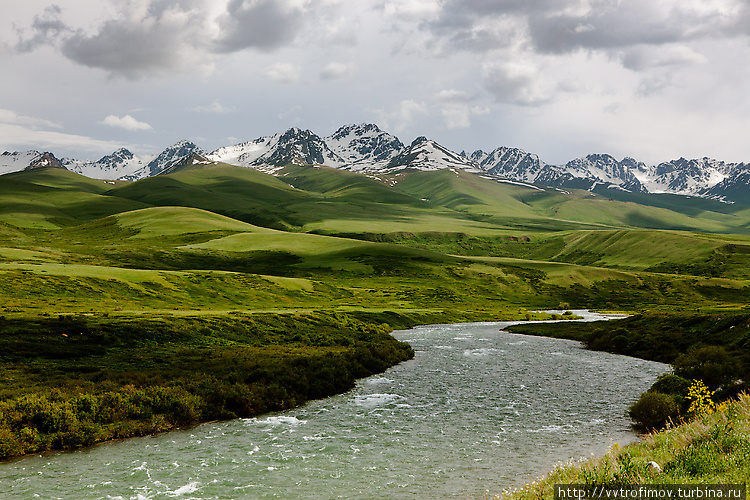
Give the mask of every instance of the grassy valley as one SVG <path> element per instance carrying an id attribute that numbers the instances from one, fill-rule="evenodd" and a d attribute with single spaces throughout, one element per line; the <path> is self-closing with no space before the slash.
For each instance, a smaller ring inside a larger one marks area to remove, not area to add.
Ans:
<path id="1" fill-rule="evenodd" d="M 393 340 L 389 331 L 420 323 L 545 317 L 529 311 L 563 306 L 692 313 L 741 310 L 750 300 L 748 211 L 705 201 L 693 208 L 683 199 L 547 190 L 507 184 L 452 170 L 432 172 L 410 171 L 374 178 L 334 169 L 289 165 L 275 177 L 254 170 L 220 164 L 185 166 L 171 173 L 131 183 L 94 180 L 60 169 L 38 169 L 0 176 L 0 336 L 4 377 L 0 431 L 0 456 L 10 456 L 44 449 L 80 446 L 109 438 L 151 432 L 208 419 L 250 415 L 347 390 L 355 378 L 374 373 L 411 356 L 410 348 Z"/>

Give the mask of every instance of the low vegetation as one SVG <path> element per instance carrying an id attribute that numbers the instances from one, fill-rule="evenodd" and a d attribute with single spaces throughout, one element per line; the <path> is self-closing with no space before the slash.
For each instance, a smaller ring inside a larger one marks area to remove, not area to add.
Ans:
<path id="1" fill-rule="evenodd" d="M 554 484 L 578 484 L 590 487 L 598 486 L 623 487 L 640 484 L 657 485 L 692 484 L 712 485 L 719 484 L 743 484 L 749 494 L 747 479 L 750 475 L 750 397 L 743 395 L 737 400 L 716 411 L 701 411 L 687 423 L 643 436 L 640 442 L 622 448 L 616 442 L 604 457 L 561 464 L 543 478 L 516 490 L 507 492 L 501 497 L 505 500 L 550 500 L 554 498 Z"/>
<path id="2" fill-rule="evenodd" d="M 53 449 L 82 447 L 107 439 L 151 433 L 208 420 L 242 417 L 290 408 L 312 398 L 319 398 L 349 390 L 357 378 L 384 371 L 387 367 L 414 356 L 410 347 L 388 335 L 392 327 L 383 320 L 393 321 L 403 326 L 422 320 L 394 314 L 354 314 L 308 313 L 279 315 L 266 314 L 189 317 L 162 316 L 109 318 L 85 316 L 0 321 L 0 365 L 3 371 L 3 383 L 0 387 L 0 458 Z"/>
<path id="3" fill-rule="evenodd" d="M 750 317 L 740 311 L 750 300 L 750 211 L 706 200 L 698 208 L 684 198 L 533 189 L 500 183 L 462 172 L 403 172 L 376 179 L 334 169 L 288 166 L 276 177 L 231 165 L 201 165 L 132 183 L 105 183 L 59 169 L 38 169 L 0 176 L 0 402 L 0 458 L 55 448 L 74 448 L 107 439 L 156 432 L 201 421 L 251 415 L 284 408 L 349 389 L 356 378 L 380 371 L 411 356 L 410 348 L 393 340 L 388 331 L 421 323 L 546 317 L 533 311 L 570 303 L 576 307 L 652 311 L 608 327 L 568 325 L 564 333 L 537 326 L 524 332 L 575 338 L 593 348 L 675 363 L 677 379 L 663 380 L 642 405 L 645 413 L 654 413 L 653 426 L 690 413 L 685 383 L 699 377 L 712 389 L 728 390 L 731 379 L 748 379 Z"/>

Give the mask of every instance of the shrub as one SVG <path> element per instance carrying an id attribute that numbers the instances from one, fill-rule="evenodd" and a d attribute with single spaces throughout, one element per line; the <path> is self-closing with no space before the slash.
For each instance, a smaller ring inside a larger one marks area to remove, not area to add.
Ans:
<path id="1" fill-rule="evenodd" d="M 638 400 L 629 407 L 629 415 L 636 423 L 640 427 L 646 430 L 653 430 L 660 429 L 666 426 L 668 422 L 678 420 L 680 415 L 680 407 L 674 395 L 648 391 L 642 394 Z"/>
<path id="2" fill-rule="evenodd" d="M 668 373 L 666 374 L 662 374 L 652 386 L 649 390 L 653 392 L 659 392 L 665 394 L 677 395 L 685 397 L 691 384 L 689 380 L 674 374 Z"/>
<path id="3" fill-rule="evenodd" d="M 721 346 L 706 346 L 691 349 L 685 354 L 678 355 L 673 364 L 675 374 L 686 379 L 701 380 L 713 391 L 722 386 L 730 384 L 738 379 L 740 372 L 740 366 L 736 358 Z"/>
<path id="4" fill-rule="evenodd" d="M 705 384 L 699 380 L 694 380 L 688 391 L 686 398 L 690 401 L 690 405 L 688 409 L 688 414 L 693 417 L 697 417 L 702 415 L 709 414 L 726 409 L 726 403 L 722 403 L 718 405 L 711 399 L 711 392 Z"/>
<path id="5" fill-rule="evenodd" d="M 628 348 L 629 341 L 627 337 L 623 335 L 618 335 L 613 337 L 611 343 L 612 347 L 615 352 L 620 353 L 624 352 Z"/>

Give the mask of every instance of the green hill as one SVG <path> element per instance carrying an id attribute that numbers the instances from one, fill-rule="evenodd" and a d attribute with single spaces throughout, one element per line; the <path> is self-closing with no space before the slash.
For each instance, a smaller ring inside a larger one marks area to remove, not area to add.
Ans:
<path id="1" fill-rule="evenodd" d="M 95 219 L 113 214 L 145 207 L 144 203 L 102 195 L 111 185 L 96 181 L 63 169 L 51 168 L 38 169 L 0 176 L 0 220 L 19 227 L 53 229 Z"/>
<path id="2" fill-rule="evenodd" d="M 61 169 L 38 169 L 0 177 L 0 366 L 8 381 L 0 398 L 0 415 L 19 415 L 9 420 L 0 418 L 0 456 L 90 444 L 100 440 L 165 430 L 173 426 L 285 408 L 351 387 L 354 377 L 378 372 L 411 354 L 386 333 L 393 328 L 425 323 L 550 317 L 534 310 L 564 307 L 640 310 L 738 310 L 750 303 L 750 209 L 732 210 L 708 200 L 691 207 L 686 199 L 542 189 L 499 182 L 459 171 L 409 172 L 373 177 L 327 168 L 287 166 L 275 177 L 255 170 L 227 165 L 193 165 L 133 183 L 98 182 Z M 29 426 L 41 413 L 56 415 L 55 426 Z M 111 418 L 90 412 L 91 404 L 118 412 Z"/>

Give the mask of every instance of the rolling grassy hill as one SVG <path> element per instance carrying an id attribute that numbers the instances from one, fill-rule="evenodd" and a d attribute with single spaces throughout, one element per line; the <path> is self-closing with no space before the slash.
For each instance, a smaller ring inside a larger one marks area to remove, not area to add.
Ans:
<path id="1" fill-rule="evenodd" d="M 62 169 L 37 169 L 2 176 L 0 182 L 0 221 L 19 227 L 49 229 L 70 225 L 148 206 L 141 203 L 99 194 L 112 187 L 101 181 L 95 181 Z"/>
<path id="2" fill-rule="evenodd" d="M 0 397 L 0 457 L 53 448 L 76 447 L 106 439 L 162 430 L 207 419 L 241 416 L 287 407 L 350 388 L 355 377 L 375 373 L 413 354 L 386 333 L 416 323 L 543 317 L 532 310 L 560 306 L 637 310 L 737 310 L 750 303 L 750 211 L 703 201 L 692 207 L 686 199 L 610 196 L 590 192 L 547 190 L 502 183 L 458 171 L 408 172 L 374 178 L 328 168 L 288 166 L 275 177 L 253 170 L 221 164 L 184 166 L 171 173 L 131 183 L 95 181 L 61 169 L 38 169 L 0 177 L 0 364 L 7 382 Z M 109 417 L 93 411 L 95 405 L 115 409 Z M 36 425 L 46 415 L 54 415 L 54 424 Z"/>

